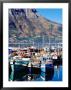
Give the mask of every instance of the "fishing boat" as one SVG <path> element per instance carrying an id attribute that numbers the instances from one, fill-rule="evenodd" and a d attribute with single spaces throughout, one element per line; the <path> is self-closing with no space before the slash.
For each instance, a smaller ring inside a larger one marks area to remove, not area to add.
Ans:
<path id="1" fill-rule="evenodd" d="M 37 75 L 41 75 L 42 72 L 46 73 L 45 74 L 44 78 L 46 75 L 49 79 L 50 77 L 48 75 L 53 73 L 50 72 L 53 71 L 53 68 L 50 68 L 54 66 L 51 65 L 53 65 L 52 60 L 48 59 L 49 58 L 45 57 L 44 58 L 46 58 L 45 63 L 43 59 L 43 58 L 43 56 L 46 56 L 44 55 L 39 57 L 38 52 L 32 51 L 33 52 L 34 52 L 33 58 L 27 57 L 27 53 L 26 55 L 27 51 L 24 53 L 23 54 L 24 51 L 23 50 L 21 51 L 22 50 L 19 51 L 17 56 L 12 56 L 14 57 L 10 60 L 10 64 L 12 69 L 13 74 L 12 75 L 14 76 L 14 80 L 15 80 L 21 77 L 30 74 L 28 75 L 32 74 L 33 76 L 33 74 Z M 40 53 L 43 54 L 44 54 L 44 52 Z M 29 52 L 28 54 L 30 54 Z M 50 67 L 48 67 L 49 65 Z M 53 75 L 49 75 L 51 76 Z M 49 74 L 48 73 L 49 71 Z"/>

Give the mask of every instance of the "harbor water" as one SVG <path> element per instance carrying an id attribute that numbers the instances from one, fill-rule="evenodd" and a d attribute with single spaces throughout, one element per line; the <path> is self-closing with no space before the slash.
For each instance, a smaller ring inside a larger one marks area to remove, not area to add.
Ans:
<path id="1" fill-rule="evenodd" d="M 15 81 L 62 81 L 62 66 L 61 65 L 57 67 L 58 66 L 52 66 L 50 65 L 43 67 L 42 66 L 40 70 L 40 68 L 36 68 L 28 67 L 24 66 L 24 67 L 20 65 L 14 65 L 16 66 L 12 65 L 11 64 L 11 69 L 12 69 L 9 77 L 9 81 L 12 81 L 10 80 Z M 13 70 L 13 68 L 14 68 L 14 69 Z"/>

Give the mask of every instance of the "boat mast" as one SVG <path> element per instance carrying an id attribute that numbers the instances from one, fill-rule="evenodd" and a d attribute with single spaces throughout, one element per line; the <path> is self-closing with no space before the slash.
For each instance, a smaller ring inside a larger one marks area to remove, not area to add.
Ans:
<path id="1" fill-rule="evenodd" d="M 43 34 L 42 41 L 42 47 L 44 47 L 44 39 L 45 41 L 44 36 Z"/>

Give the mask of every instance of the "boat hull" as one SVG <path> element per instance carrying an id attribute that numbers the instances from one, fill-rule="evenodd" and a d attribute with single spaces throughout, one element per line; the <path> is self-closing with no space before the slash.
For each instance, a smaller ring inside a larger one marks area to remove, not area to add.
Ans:
<path id="1" fill-rule="evenodd" d="M 45 75 L 45 81 L 52 80 L 54 73 L 54 66 L 51 64 L 46 64 L 45 69 L 46 70 Z"/>
<path id="2" fill-rule="evenodd" d="M 54 67 L 56 65 L 62 65 L 62 59 L 53 59 L 53 63 Z"/>

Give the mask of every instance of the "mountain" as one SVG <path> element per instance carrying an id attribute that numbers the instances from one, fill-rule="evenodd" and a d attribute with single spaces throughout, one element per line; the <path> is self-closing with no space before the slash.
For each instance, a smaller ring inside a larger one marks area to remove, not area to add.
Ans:
<path id="1" fill-rule="evenodd" d="M 40 15 L 38 13 L 36 9 L 9 9 L 9 43 L 32 43 L 34 40 L 34 43 L 42 43 L 44 38 L 44 43 L 48 43 L 49 41 L 49 37 L 51 42 L 51 43 L 60 42 L 62 42 L 62 24 L 59 24 L 55 22 L 51 21 Z"/>

